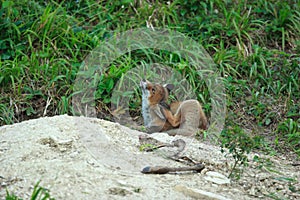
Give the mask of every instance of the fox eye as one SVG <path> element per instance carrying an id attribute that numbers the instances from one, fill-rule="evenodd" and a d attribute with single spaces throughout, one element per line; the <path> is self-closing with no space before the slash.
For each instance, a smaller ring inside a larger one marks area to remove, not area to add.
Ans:
<path id="1" fill-rule="evenodd" d="M 152 88 L 152 93 L 154 94 L 156 90 L 155 88 Z"/>

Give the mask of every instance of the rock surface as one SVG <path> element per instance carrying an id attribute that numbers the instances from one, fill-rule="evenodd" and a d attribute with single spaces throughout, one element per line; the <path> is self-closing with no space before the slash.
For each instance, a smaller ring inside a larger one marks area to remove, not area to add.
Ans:
<path id="1" fill-rule="evenodd" d="M 226 178 L 233 161 L 225 157 L 220 151 L 219 147 L 188 138 L 183 138 L 187 145 L 182 154 L 201 162 L 207 167 L 200 173 L 181 173 L 158 175 L 142 174 L 141 170 L 147 166 L 166 166 L 179 167 L 184 165 L 167 158 L 168 149 L 160 149 L 154 152 L 140 152 L 138 135 L 145 134 L 111 122 L 92 118 L 64 116 L 47 117 L 28 121 L 12 125 L 0 127 L 0 197 L 4 200 L 7 190 L 24 199 L 29 199 L 34 185 L 40 180 L 40 186 L 50 190 L 51 197 L 58 199 L 249 199 L 266 198 L 271 195 L 281 198 L 296 199 L 300 198 L 299 187 L 299 166 L 291 166 L 288 161 L 273 157 L 268 159 L 276 164 L 270 167 L 261 166 L 257 163 L 251 163 L 239 181 L 231 181 Z M 163 142 L 170 142 L 181 137 L 170 137 L 163 133 L 150 135 Z"/>

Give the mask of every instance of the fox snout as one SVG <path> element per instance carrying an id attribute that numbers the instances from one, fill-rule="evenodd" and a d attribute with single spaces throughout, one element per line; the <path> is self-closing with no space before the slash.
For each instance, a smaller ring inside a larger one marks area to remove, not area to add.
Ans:
<path id="1" fill-rule="evenodd" d="M 147 86 L 147 81 L 144 79 L 140 81 L 140 86 L 143 91 L 146 90 Z"/>
<path id="2" fill-rule="evenodd" d="M 146 80 L 144 79 L 140 81 L 140 87 L 142 87 L 143 88 L 146 84 Z"/>

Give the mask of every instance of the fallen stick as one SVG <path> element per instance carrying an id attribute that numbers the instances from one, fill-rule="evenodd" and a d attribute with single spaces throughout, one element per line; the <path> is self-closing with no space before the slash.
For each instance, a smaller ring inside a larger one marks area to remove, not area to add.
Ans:
<path id="1" fill-rule="evenodd" d="M 143 169 L 141 172 L 147 174 L 164 174 L 172 172 L 189 171 L 194 171 L 198 173 L 202 171 L 205 167 L 205 166 L 201 164 L 197 164 L 197 165 L 190 167 L 177 167 L 179 168 L 173 167 L 164 167 L 160 166 L 152 167 L 148 166 L 144 168 Z"/>

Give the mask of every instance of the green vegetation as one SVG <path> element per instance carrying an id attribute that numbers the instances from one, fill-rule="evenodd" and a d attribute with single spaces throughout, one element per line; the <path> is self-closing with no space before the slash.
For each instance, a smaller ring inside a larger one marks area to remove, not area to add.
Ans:
<path id="1" fill-rule="evenodd" d="M 31 195 L 30 200 L 54 200 L 54 198 L 51 198 L 50 193 L 49 195 L 49 190 L 40 186 L 39 185 L 40 182 L 37 182 L 34 187 L 33 191 Z M 12 194 L 7 191 L 6 200 L 22 200 L 22 199 L 17 197 L 16 195 Z"/>
<path id="2" fill-rule="evenodd" d="M 224 153 L 227 151 L 224 149 L 228 149 L 228 154 L 232 156 L 234 160 L 234 163 L 229 174 L 229 177 L 239 179 L 242 173 L 242 169 L 238 169 L 238 166 L 247 166 L 248 164 L 248 159 L 246 154 L 250 153 L 253 149 L 255 149 L 263 147 L 264 139 L 260 136 L 252 136 L 244 132 L 242 128 L 237 125 L 232 126 L 229 126 L 225 129 L 223 131 L 220 138 L 221 140 L 221 147 L 222 147 L 221 151 Z"/>
<path id="3" fill-rule="evenodd" d="M 10 124 L 32 118 L 68 113 L 73 114 L 71 99 L 73 95 L 73 84 L 80 65 L 87 55 L 101 42 L 119 32 L 147 26 L 170 28 L 187 35 L 204 47 L 214 60 L 226 86 L 228 114 L 225 127 L 220 140 L 223 148 L 228 148 L 235 160 L 237 165 L 246 163 L 245 154 L 256 149 L 280 152 L 291 151 L 300 157 L 300 83 L 300 2 L 296 0 L 281 1 L 267 0 L 248 1 L 218 0 L 208 0 L 200 1 L 194 0 L 154 1 L 145 0 L 99 1 L 91 0 L 83 1 L 15 0 L 17 1 L 2 0 L 0 10 L 0 125 Z M 167 64 L 186 76 L 195 91 L 203 91 L 196 94 L 208 115 L 211 109 L 208 89 L 193 68 L 187 67 L 187 61 L 179 55 L 169 52 L 150 49 L 146 50 L 136 50 L 122 56 L 114 61 L 99 83 L 96 98 L 98 117 L 112 119 L 110 106 L 112 90 L 117 81 L 122 79 L 124 73 L 138 65 L 151 62 Z M 130 105 L 132 116 L 140 116 L 141 100 L 137 89 Z"/>

